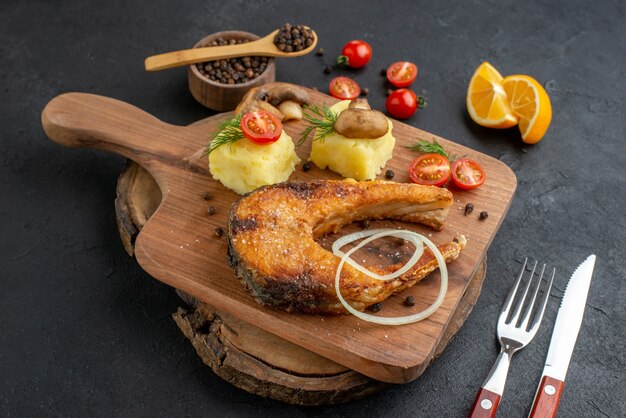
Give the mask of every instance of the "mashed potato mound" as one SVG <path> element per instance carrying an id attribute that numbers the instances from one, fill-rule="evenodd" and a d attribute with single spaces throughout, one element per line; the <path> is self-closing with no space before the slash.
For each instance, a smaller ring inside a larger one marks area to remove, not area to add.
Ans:
<path id="1" fill-rule="evenodd" d="M 218 180 L 226 187 L 240 194 L 244 194 L 262 186 L 286 181 L 300 161 L 295 152 L 295 147 L 291 137 L 283 131 L 279 139 L 274 143 L 267 145 L 258 145 L 244 138 L 234 143 L 220 146 L 209 154 L 209 168 L 213 177 Z"/>
<path id="2" fill-rule="evenodd" d="M 327 168 L 343 176 L 359 180 L 371 180 L 381 173 L 382 169 L 391 157 L 395 143 L 395 139 L 392 135 L 392 124 L 389 119 L 389 128 L 386 134 L 379 138 L 373 139 L 358 139 L 348 138 L 335 132 L 321 140 L 313 140 L 311 154 L 309 159 L 321 169 Z M 331 108 L 334 112 L 339 113 L 349 107 L 350 99 L 336 103 Z"/>

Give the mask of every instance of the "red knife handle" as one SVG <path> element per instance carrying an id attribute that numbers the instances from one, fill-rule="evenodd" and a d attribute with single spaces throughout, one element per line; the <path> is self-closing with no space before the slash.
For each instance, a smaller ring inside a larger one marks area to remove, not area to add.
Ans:
<path id="1" fill-rule="evenodd" d="M 493 392 L 483 388 L 481 388 L 478 393 L 473 405 L 470 413 L 468 418 L 492 418 L 495 416 L 501 396 Z"/>
<path id="2" fill-rule="evenodd" d="M 560 399 L 564 386 L 564 382 L 548 376 L 543 376 L 540 384 L 530 413 L 528 418 L 552 418 L 556 417 Z"/>

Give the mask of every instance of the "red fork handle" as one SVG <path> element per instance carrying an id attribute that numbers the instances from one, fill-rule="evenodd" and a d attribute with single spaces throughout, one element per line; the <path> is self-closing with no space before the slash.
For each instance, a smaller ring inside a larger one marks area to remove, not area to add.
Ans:
<path id="1" fill-rule="evenodd" d="M 539 385 L 531 411 L 528 418 L 552 418 L 556 417 L 557 412 L 561 396 L 564 386 L 564 382 L 554 378 L 544 375 Z"/>
<path id="2" fill-rule="evenodd" d="M 491 418 L 495 416 L 501 397 L 501 396 L 496 393 L 483 388 L 481 388 L 478 393 L 475 400 L 468 418 Z"/>

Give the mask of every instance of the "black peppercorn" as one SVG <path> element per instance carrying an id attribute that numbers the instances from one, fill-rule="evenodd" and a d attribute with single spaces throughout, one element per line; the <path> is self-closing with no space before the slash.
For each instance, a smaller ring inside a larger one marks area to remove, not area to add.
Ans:
<path id="1" fill-rule="evenodd" d="M 372 305 L 369 308 L 371 311 L 376 312 L 380 311 L 382 308 L 382 304 L 380 303 L 376 303 Z"/>
<path id="2" fill-rule="evenodd" d="M 393 179 L 395 175 L 394 171 L 390 169 L 385 172 L 385 177 L 388 179 Z"/>
<path id="3" fill-rule="evenodd" d="M 380 73 L 381 76 L 385 76 L 386 78 L 387 73 L 387 69 L 382 69 Z"/>
<path id="4" fill-rule="evenodd" d="M 369 93 L 369 88 L 366 87 L 361 90 L 361 95 L 363 96 L 367 96 Z"/>
<path id="5" fill-rule="evenodd" d="M 324 69 L 324 73 L 326 74 L 330 74 L 332 71 L 332 67 L 330 66 L 326 66 Z"/>
<path id="6" fill-rule="evenodd" d="M 323 56 L 324 54 L 324 50 L 325 49 L 321 48 L 317 50 L 316 55 L 319 56 Z"/>
<path id="7" fill-rule="evenodd" d="M 312 167 L 310 162 L 305 162 L 302 167 L 302 168 L 304 172 L 308 172 Z"/>
<path id="8" fill-rule="evenodd" d="M 215 232 L 216 237 L 220 238 L 221 237 L 223 236 L 224 232 L 223 228 L 221 227 L 216 227 L 214 232 Z"/>
<path id="9" fill-rule="evenodd" d="M 403 304 L 408 307 L 416 305 L 415 304 L 415 298 L 412 296 L 407 296 L 404 301 Z"/>
<path id="10" fill-rule="evenodd" d="M 274 37 L 274 43 L 279 50 L 287 52 L 300 51 L 312 45 L 315 39 L 312 30 L 308 27 L 304 25 L 293 25 L 286 23 Z M 317 51 L 318 56 L 323 54 L 323 48 Z"/>
<path id="11" fill-rule="evenodd" d="M 224 59 L 196 64 L 197 68 L 203 76 L 211 80 L 224 84 L 237 84 L 244 83 L 258 76 L 265 70 L 268 61 L 268 57 L 236 57 L 238 58 Z M 245 39 L 235 39 L 227 40 L 220 38 L 209 42 L 208 46 L 220 46 L 240 44 L 250 42 Z M 284 49 L 285 45 L 281 48 L 279 44 L 279 49 Z"/>
<path id="12" fill-rule="evenodd" d="M 488 217 L 489 216 L 487 211 L 482 211 L 479 216 L 479 219 L 482 221 L 487 219 Z"/>
<path id="13" fill-rule="evenodd" d="M 209 192 L 206 192 L 202 193 L 202 198 L 205 200 L 209 200 L 213 199 L 214 196 Z"/>
<path id="14" fill-rule="evenodd" d="M 467 203 L 464 210 L 464 215 L 466 216 L 473 212 L 474 208 L 474 205 L 471 203 Z"/>
<path id="15" fill-rule="evenodd" d="M 216 208 L 213 206 L 209 206 L 207 209 L 208 216 L 209 215 L 214 215 L 216 212 Z"/>

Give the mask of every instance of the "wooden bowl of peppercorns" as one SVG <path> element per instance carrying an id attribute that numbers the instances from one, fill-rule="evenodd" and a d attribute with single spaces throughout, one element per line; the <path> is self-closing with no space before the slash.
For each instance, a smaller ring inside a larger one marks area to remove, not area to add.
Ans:
<path id="1" fill-rule="evenodd" d="M 203 105 L 213 110 L 220 111 L 227 111 L 234 110 L 246 93 L 251 88 L 275 81 L 275 59 L 270 57 L 239 57 L 194 64 L 190 65 L 188 73 L 189 88 L 194 98 Z M 202 47 L 229 45 L 248 42 L 259 39 L 257 35 L 241 31 L 223 31 L 209 35 L 196 43 L 195 48 Z"/>

